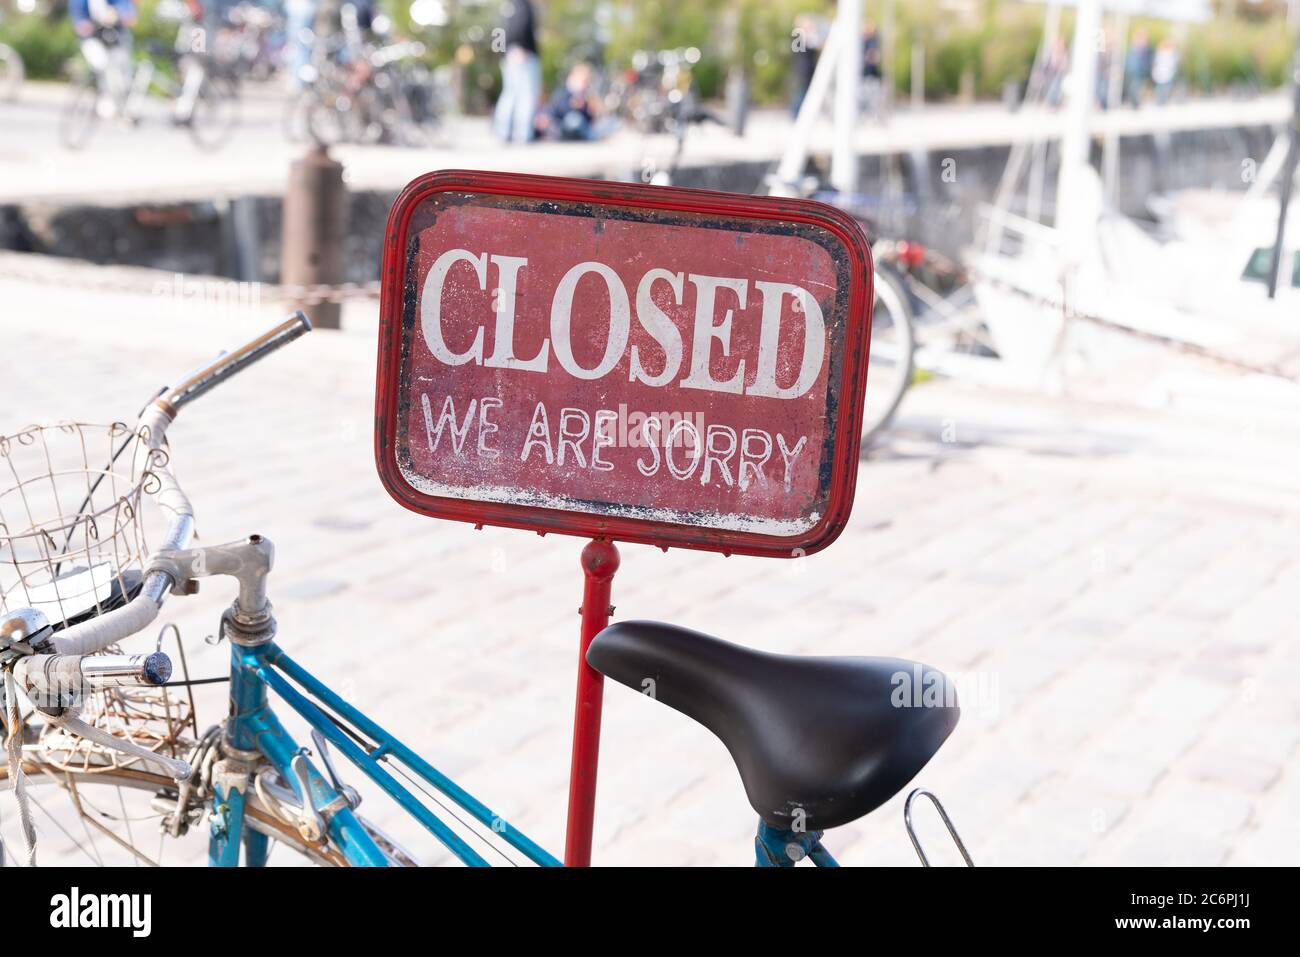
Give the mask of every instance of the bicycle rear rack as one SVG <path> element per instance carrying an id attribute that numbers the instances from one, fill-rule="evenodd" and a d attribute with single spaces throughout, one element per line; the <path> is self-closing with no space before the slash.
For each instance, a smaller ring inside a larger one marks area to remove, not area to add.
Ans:
<path id="1" fill-rule="evenodd" d="M 912 844 L 923 867 L 932 866 L 915 832 L 912 817 L 912 806 L 916 798 L 923 796 L 928 798 L 937 810 L 949 834 L 964 860 L 966 866 L 971 867 L 975 866 L 973 861 L 943 805 L 934 793 L 924 788 L 916 788 L 909 793 L 904 806 L 905 825 Z"/>

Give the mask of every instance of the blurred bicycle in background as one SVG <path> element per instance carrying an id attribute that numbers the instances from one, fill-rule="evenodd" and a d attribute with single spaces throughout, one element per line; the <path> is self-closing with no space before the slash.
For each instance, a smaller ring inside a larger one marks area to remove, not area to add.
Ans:
<path id="1" fill-rule="evenodd" d="M 177 39 L 170 48 L 152 41 L 145 44 L 145 57 L 134 58 L 128 24 L 93 24 L 82 45 L 85 58 L 76 64 L 71 85 L 73 91 L 60 119 L 60 139 L 68 149 L 84 148 L 102 120 L 119 120 L 131 127 L 140 125 L 146 100 L 152 93 L 171 102 L 172 124 L 186 128 L 195 144 L 206 150 L 223 147 L 233 133 L 239 121 L 238 91 L 233 67 L 220 61 L 209 49 L 203 9 L 200 3 L 163 0 L 154 14 L 177 24 Z"/>
<path id="2" fill-rule="evenodd" d="M 606 112 L 617 116 L 630 127 L 646 134 L 684 132 L 685 127 L 700 120 L 699 99 L 692 68 L 701 60 L 700 49 L 691 47 L 656 51 L 638 51 L 632 55 L 630 66 L 610 83 L 605 99 Z"/>
<path id="3" fill-rule="evenodd" d="M 342 8 L 343 31 L 328 38 L 312 37 L 304 42 L 312 50 L 311 62 L 299 68 L 297 77 L 298 91 L 287 105 L 284 120 L 285 135 L 292 141 L 311 139 L 328 146 L 340 143 L 381 144 L 415 147 L 431 145 L 437 138 L 446 111 L 444 86 L 439 77 L 423 61 L 426 45 L 414 40 L 383 42 L 391 33 L 391 23 L 377 16 L 365 31 L 358 22 L 356 8 L 349 3 Z"/>
<path id="4" fill-rule="evenodd" d="M 280 69 L 284 60 L 286 45 L 285 19 L 282 13 L 244 0 L 225 10 L 222 21 L 216 32 L 214 51 L 216 60 L 230 71 L 237 80 L 248 79 L 257 82 L 269 81 Z"/>
<path id="5" fill-rule="evenodd" d="M 907 224 L 915 210 L 915 198 L 899 192 L 886 195 L 847 194 L 828 188 L 813 175 L 798 183 L 784 183 L 769 175 L 768 186 L 776 195 L 799 195 L 842 208 L 860 222 L 871 242 L 874 272 L 874 302 L 868 378 L 872 384 L 864 403 L 862 444 L 865 448 L 889 428 L 908 389 L 933 366 L 935 355 L 992 355 L 989 333 L 982 323 L 967 272 L 958 263 L 916 239 Z"/>

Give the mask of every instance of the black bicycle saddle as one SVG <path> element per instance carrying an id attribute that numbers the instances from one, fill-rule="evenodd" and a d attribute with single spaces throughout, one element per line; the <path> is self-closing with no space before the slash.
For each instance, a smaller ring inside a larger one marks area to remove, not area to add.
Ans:
<path id="1" fill-rule="evenodd" d="M 892 658 L 788 656 L 756 651 L 677 626 L 649 621 L 630 621 L 608 626 L 593 639 L 585 658 L 591 666 L 613 680 L 650 695 L 706 726 L 723 742 L 734 759 L 751 805 L 768 824 L 789 829 L 797 823 L 810 832 L 845 824 L 873 810 L 902 789 L 934 755 L 956 725 L 960 714 L 951 684 L 941 672 L 915 662 Z"/>

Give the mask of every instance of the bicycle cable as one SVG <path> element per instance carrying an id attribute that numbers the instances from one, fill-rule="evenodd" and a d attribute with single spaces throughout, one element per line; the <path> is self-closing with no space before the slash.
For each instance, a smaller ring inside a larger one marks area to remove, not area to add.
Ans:
<path id="1" fill-rule="evenodd" d="M 138 437 L 136 433 L 132 432 L 125 437 L 115 451 L 113 451 L 103 472 L 95 478 L 78 508 L 73 522 L 69 528 L 64 543 L 60 550 L 60 556 L 65 556 L 75 534 L 77 522 L 93 499 L 94 494 L 103 480 L 111 471 L 118 458 Z M 164 385 L 140 410 L 137 416 L 137 422 L 152 402 L 166 393 L 169 387 Z M 54 575 L 57 577 L 62 564 L 62 558 L 54 566 Z"/>
<path id="2" fill-rule="evenodd" d="M 229 675 L 215 677 L 183 680 L 165 682 L 153 687 L 189 687 L 203 685 L 222 683 L 228 683 L 230 679 Z"/>
<path id="3" fill-rule="evenodd" d="M 390 762 L 388 755 L 383 755 L 377 761 L 395 772 L 462 826 L 467 832 L 475 837 L 487 848 L 500 857 L 511 866 L 519 868 L 519 863 L 514 860 L 476 828 L 458 814 L 434 793 L 404 771 L 400 765 Z M 333 724 L 350 737 L 369 754 L 376 749 L 364 736 L 348 725 L 330 709 L 326 708 L 321 711 Z"/>

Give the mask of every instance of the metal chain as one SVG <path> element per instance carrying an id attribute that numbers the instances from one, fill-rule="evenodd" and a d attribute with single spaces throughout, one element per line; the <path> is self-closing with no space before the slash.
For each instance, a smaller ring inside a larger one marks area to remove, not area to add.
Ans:
<path id="1" fill-rule="evenodd" d="M 347 283 L 336 285 L 293 286 L 289 285 L 261 284 L 260 289 L 264 296 L 274 301 L 288 301 L 303 305 L 313 305 L 325 303 L 338 303 L 356 300 L 369 300 L 378 299 L 380 295 L 380 282 L 369 283 Z"/>
<path id="2" fill-rule="evenodd" d="M 1126 334 L 1133 337 L 1169 348 L 1174 351 L 1204 359 L 1243 372 L 1279 378 L 1291 382 L 1300 382 L 1300 377 L 1277 364 L 1261 364 L 1221 354 L 1202 346 L 1147 331 L 1139 330 L 1093 315 L 1069 310 L 1066 317 L 1079 320 Z"/>
<path id="3" fill-rule="evenodd" d="M 88 277 L 84 270 L 24 268 L 12 265 L 10 261 L 0 260 L 0 279 L 43 285 L 57 285 L 62 288 L 74 288 L 87 291 L 135 294 L 151 294 L 163 287 L 172 288 L 172 273 L 158 272 L 157 278 L 109 272 L 98 272 Z M 262 282 L 246 283 L 222 277 L 204 277 L 204 281 L 255 286 L 260 299 L 273 302 L 285 301 L 305 305 L 379 299 L 381 286 L 380 282 L 327 284 L 305 286 Z"/>
<path id="4" fill-rule="evenodd" d="M 1031 293 L 1016 285 L 1005 280 L 981 274 L 980 280 L 1014 293 L 1039 305 L 1060 310 L 1066 320 L 1079 320 L 1167 348 L 1173 351 L 1203 359 L 1243 372 L 1279 378 L 1289 382 L 1300 382 L 1300 375 L 1289 371 L 1279 364 L 1269 364 L 1257 363 L 1220 353 L 1203 346 L 1156 333 L 1138 329 L 1095 315 L 1081 312 L 1071 307 L 1068 302 Z"/>

